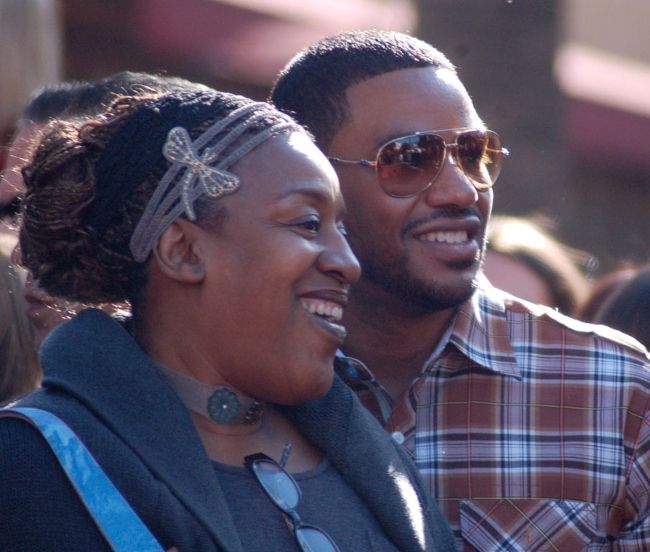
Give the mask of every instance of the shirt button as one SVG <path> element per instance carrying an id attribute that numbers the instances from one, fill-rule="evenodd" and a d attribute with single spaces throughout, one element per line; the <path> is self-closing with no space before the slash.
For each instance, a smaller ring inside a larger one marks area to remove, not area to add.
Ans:
<path id="1" fill-rule="evenodd" d="M 402 432 L 396 431 L 391 434 L 391 438 L 398 444 L 401 445 L 405 442 L 405 438 Z"/>

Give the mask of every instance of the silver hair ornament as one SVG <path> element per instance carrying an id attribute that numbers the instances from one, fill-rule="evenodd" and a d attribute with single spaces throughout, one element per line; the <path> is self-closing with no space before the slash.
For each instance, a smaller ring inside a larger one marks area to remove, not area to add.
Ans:
<path id="1" fill-rule="evenodd" d="M 169 132 L 167 140 L 163 147 L 163 154 L 168 161 L 184 165 L 187 169 L 179 185 L 181 189 L 181 197 L 186 214 L 190 220 L 195 220 L 196 216 L 190 194 L 194 181 L 198 178 L 207 195 L 213 198 L 217 198 L 227 193 L 231 193 L 237 189 L 240 181 L 239 177 L 228 171 L 222 170 L 209 166 L 219 158 L 218 152 L 206 149 L 199 158 L 189 134 L 183 127 L 175 127 Z"/>

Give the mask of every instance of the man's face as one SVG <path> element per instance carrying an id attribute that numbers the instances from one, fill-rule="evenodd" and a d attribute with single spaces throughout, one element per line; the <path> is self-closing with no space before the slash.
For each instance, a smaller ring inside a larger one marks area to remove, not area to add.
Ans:
<path id="1" fill-rule="evenodd" d="M 444 166 L 432 186 L 413 197 L 396 199 L 382 191 L 373 169 L 356 165 L 336 165 L 347 207 L 345 222 L 351 247 L 361 262 L 362 278 L 355 293 L 358 297 L 367 292 L 369 298 L 391 301 L 412 312 L 428 312 L 456 306 L 472 295 L 484 250 L 485 227 L 492 207 L 492 190 L 479 192 L 448 153 Z M 450 70 L 427 67 L 390 72 L 349 87 L 347 94 L 351 118 L 333 138 L 327 154 L 346 159 L 375 159 L 378 148 L 388 140 L 420 131 L 484 127 L 466 91 L 456 76 Z M 453 141 L 453 134 L 441 133 L 447 142 Z"/>

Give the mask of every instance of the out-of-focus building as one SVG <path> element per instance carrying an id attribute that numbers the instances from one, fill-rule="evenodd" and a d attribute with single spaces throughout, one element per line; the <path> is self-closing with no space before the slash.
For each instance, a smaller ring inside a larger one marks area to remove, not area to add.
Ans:
<path id="1" fill-rule="evenodd" d="M 20 116 L 26 100 L 32 90 L 60 79 L 61 55 L 61 30 L 58 0 L 1 0 L 0 5 L 0 169 L 4 166 L 5 148 L 15 131 L 15 120 Z"/>
<path id="2" fill-rule="evenodd" d="M 581 235 L 584 246 L 615 259 L 628 257 L 643 260 L 650 256 L 650 225 L 647 214 L 650 209 L 650 28 L 650 3 L 646 0 L 564 0 L 561 13 L 561 40 L 557 49 L 555 73 L 566 102 L 564 124 L 571 155 L 574 192 L 563 210 L 567 234 Z"/>
<path id="3" fill-rule="evenodd" d="M 574 247 L 595 253 L 604 271 L 620 260 L 642 261 L 650 257 L 650 227 L 646 213 L 650 207 L 650 68 L 649 0 L 371 0 L 61 0 L 65 29 L 65 79 L 90 79 L 126 69 L 167 72 L 263 100 L 277 72 L 298 50 L 320 38 L 344 30 L 374 27 L 408 31 L 434 44 L 450 56 L 488 125 L 500 132 L 511 153 L 497 185 L 495 211 L 515 215 L 539 213 L 555 221 L 559 237 Z"/>
<path id="4" fill-rule="evenodd" d="M 69 77 L 90 78 L 125 69 L 160 70 L 261 99 L 267 96 L 269 88 L 280 69 L 299 50 L 321 38 L 343 30 L 373 27 L 406 31 L 415 28 L 416 14 L 411 2 L 402 0 L 112 0 L 63 0 L 68 33 L 67 51 Z"/>
<path id="5" fill-rule="evenodd" d="M 650 203 L 650 2 L 645 0 L 418 0 L 419 18 L 418 34 L 450 55 L 488 125 L 499 131 L 512 154 L 506 163 L 495 193 L 495 212 L 522 215 L 537 212 L 557 222 L 558 236 L 577 248 L 593 252 L 600 261 L 601 270 L 606 270 L 621 260 L 646 260 L 650 255 L 650 226 L 647 215 Z"/>

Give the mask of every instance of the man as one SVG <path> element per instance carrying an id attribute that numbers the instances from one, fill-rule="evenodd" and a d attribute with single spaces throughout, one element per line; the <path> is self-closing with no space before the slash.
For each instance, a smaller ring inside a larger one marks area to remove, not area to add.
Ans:
<path id="1" fill-rule="evenodd" d="M 324 40 L 297 55 L 282 72 L 272 92 L 272 101 L 307 126 L 336 167 L 347 204 L 345 223 L 350 243 L 362 264 L 363 275 L 352 294 L 345 321 L 348 331 L 345 353 L 364 363 L 341 357 L 337 370 L 398 441 L 402 438 L 455 531 L 459 550 L 650 550 L 650 419 L 650 380 L 644 348 L 618 333 L 573 321 L 548 308 L 521 301 L 491 287 L 481 275 L 485 230 L 492 204 L 492 185 L 507 151 L 482 122 L 449 60 L 432 46 L 404 34 L 362 30 Z"/>

